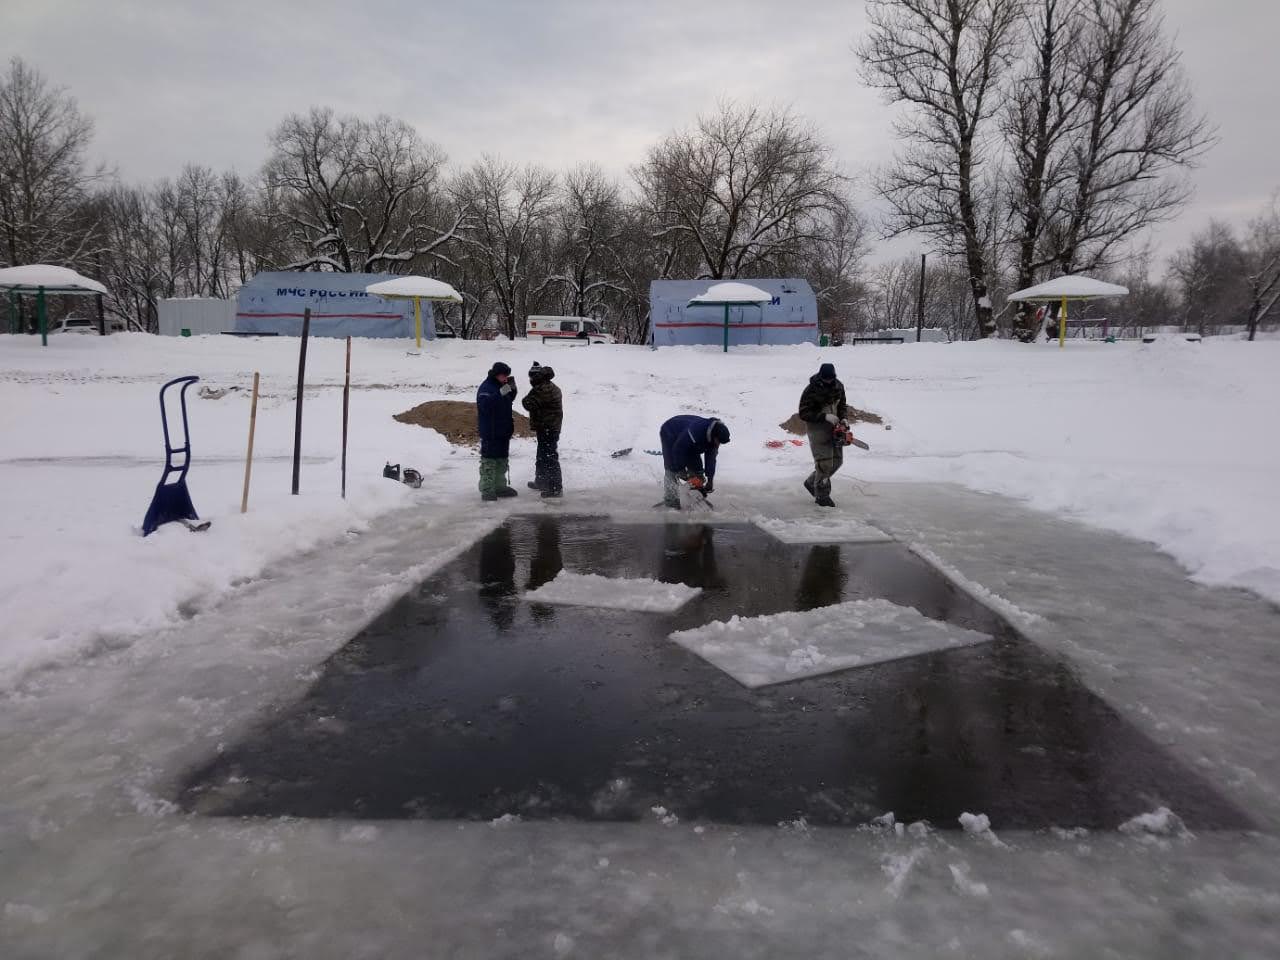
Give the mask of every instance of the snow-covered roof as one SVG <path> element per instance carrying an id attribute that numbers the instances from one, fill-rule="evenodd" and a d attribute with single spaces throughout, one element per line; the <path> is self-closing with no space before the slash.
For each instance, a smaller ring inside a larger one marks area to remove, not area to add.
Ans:
<path id="1" fill-rule="evenodd" d="M 703 293 L 694 297 L 689 301 L 690 305 L 754 304 L 772 301 L 772 294 L 749 284 L 738 282 L 715 283 Z"/>
<path id="2" fill-rule="evenodd" d="M 83 276 L 68 268 L 53 265 L 33 264 L 0 269 L 0 289 L 35 292 L 42 287 L 49 294 L 109 294 L 107 288 L 99 282 Z"/>
<path id="3" fill-rule="evenodd" d="M 365 288 L 368 293 L 386 297 L 417 298 L 458 303 L 462 301 L 460 294 L 448 283 L 431 278 L 419 276 L 401 276 L 369 285 Z"/>
<path id="4" fill-rule="evenodd" d="M 1127 287 L 1109 283 L 1081 275 L 1065 275 L 1017 292 L 1009 296 L 1010 300 L 1018 301 L 1076 299 L 1093 299 L 1128 295 L 1129 291 Z"/>

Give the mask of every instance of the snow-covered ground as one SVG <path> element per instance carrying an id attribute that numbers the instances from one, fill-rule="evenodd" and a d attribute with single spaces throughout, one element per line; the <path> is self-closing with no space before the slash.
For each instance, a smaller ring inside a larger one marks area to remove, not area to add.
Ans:
<path id="1" fill-rule="evenodd" d="M 413 509 L 417 493 L 380 477 L 386 459 L 423 470 L 427 485 L 467 511 L 484 509 L 474 494 L 474 454 L 451 447 L 432 431 L 394 422 L 390 415 L 428 399 L 470 398 L 492 360 L 509 361 L 524 388 L 530 361 L 554 364 L 567 406 L 562 449 L 569 506 L 575 492 L 658 478 L 657 426 L 676 412 L 715 414 L 730 424 L 734 440 L 722 453 L 717 495 L 747 504 L 762 484 L 805 495 L 799 485 L 810 459 L 803 447 L 766 448 L 820 360 L 834 361 L 854 404 L 883 414 L 889 427 L 860 426 L 872 452 L 852 450 L 835 489 L 842 506 L 857 502 L 859 480 L 942 480 L 1025 499 L 1032 506 L 1155 542 L 1202 582 L 1244 586 L 1280 602 L 1280 454 L 1273 422 L 1280 405 L 1280 342 L 1069 343 L 1066 350 L 1001 342 L 839 348 L 675 349 L 439 341 L 413 356 L 402 342 L 356 341 L 354 347 L 348 499 L 337 497 L 343 344 L 319 339 L 309 345 L 301 497 L 289 496 L 298 341 L 287 339 L 117 337 L 55 337 L 44 350 L 35 338 L 0 337 L 0 530 L 6 562 L 0 589 L 0 684 L 39 664 L 118 644 L 186 616 L 291 554 L 363 530 L 379 513 Z M 170 527 L 145 540 L 137 534 L 163 459 L 155 393 L 164 380 L 191 372 L 207 386 L 240 388 L 214 401 L 189 392 L 194 459 L 189 483 L 196 507 L 214 526 L 204 535 Z M 252 375 L 262 373 L 250 512 L 238 514 Z M 532 470 L 533 441 L 517 441 L 511 462 L 517 487 Z M 608 452 L 626 447 L 635 452 L 615 461 Z"/>

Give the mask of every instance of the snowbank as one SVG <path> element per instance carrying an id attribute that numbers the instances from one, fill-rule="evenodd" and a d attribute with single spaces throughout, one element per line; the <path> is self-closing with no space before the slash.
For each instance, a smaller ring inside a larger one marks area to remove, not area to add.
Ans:
<path id="1" fill-rule="evenodd" d="M 132 335 L 52 338 L 46 350 L 32 337 L 0 336 L 0 534 L 6 561 L 0 592 L 0 682 L 28 666 L 124 638 L 185 615 L 300 549 L 345 537 L 387 510 L 477 510 L 473 452 L 448 446 L 434 431 L 393 422 L 390 415 L 432 399 L 468 399 L 494 359 L 509 361 L 523 390 L 531 361 L 554 362 L 567 410 L 561 445 L 568 501 L 576 490 L 652 481 L 656 501 L 662 462 L 648 454 L 662 420 L 681 411 L 724 417 L 734 438 L 721 452 L 716 497 L 749 508 L 754 484 L 792 491 L 801 503 L 810 456 L 804 447 L 768 448 L 820 361 L 834 362 L 853 403 L 886 416 L 887 427 L 860 426 L 872 452 L 850 450 L 834 491 L 842 513 L 858 514 L 858 479 L 946 481 L 1027 500 L 1032 506 L 1155 542 L 1203 582 L 1248 587 L 1280 603 L 1280 447 L 1272 439 L 1280 397 L 1280 341 L 1030 346 L 1001 342 L 844 347 L 670 348 L 607 346 L 565 350 L 539 343 L 436 341 L 415 357 L 404 340 L 354 342 L 349 496 L 345 504 L 337 496 L 343 343 L 314 339 L 309 348 L 302 497 L 287 495 L 298 343 L 290 338 L 162 338 Z M 136 533 L 160 472 L 162 453 L 155 394 L 163 381 L 190 372 L 214 387 L 239 387 L 216 401 L 190 397 L 194 456 L 190 484 L 197 510 L 215 523 L 206 535 L 167 530 L 143 542 Z M 252 371 L 263 376 L 250 514 L 238 515 Z M 424 489 L 411 492 L 379 477 L 388 458 L 426 473 Z M 512 473 L 518 487 L 532 475 L 532 441 L 513 443 Z M 632 455 L 612 460 L 608 452 L 627 447 Z"/>

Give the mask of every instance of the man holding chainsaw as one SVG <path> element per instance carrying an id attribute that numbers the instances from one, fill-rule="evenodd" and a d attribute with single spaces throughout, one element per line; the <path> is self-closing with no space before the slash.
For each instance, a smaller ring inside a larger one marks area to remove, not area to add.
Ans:
<path id="1" fill-rule="evenodd" d="M 822 363 L 818 373 L 811 377 L 800 398 L 798 415 L 807 424 L 809 445 L 814 461 L 814 470 L 803 484 L 819 506 L 835 507 L 831 497 L 831 478 L 843 464 L 843 447 L 853 441 L 847 419 L 848 411 L 844 386 L 836 376 L 834 364 Z"/>
<path id="2" fill-rule="evenodd" d="M 692 415 L 680 415 L 669 419 L 659 428 L 664 467 L 664 504 L 668 507 L 680 509 L 679 484 L 682 480 L 705 497 L 713 491 L 717 452 L 720 445 L 729 442 L 730 436 L 727 426 L 717 418 L 704 418 Z"/>

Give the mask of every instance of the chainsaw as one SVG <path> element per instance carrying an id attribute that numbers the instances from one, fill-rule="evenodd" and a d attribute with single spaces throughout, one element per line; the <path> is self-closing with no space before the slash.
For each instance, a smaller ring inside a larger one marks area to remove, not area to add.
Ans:
<path id="1" fill-rule="evenodd" d="M 864 450 L 870 450 L 869 445 L 853 436 L 851 427 L 847 421 L 842 420 L 833 427 L 833 441 L 835 445 L 841 447 L 850 445 L 854 445 Z"/>

